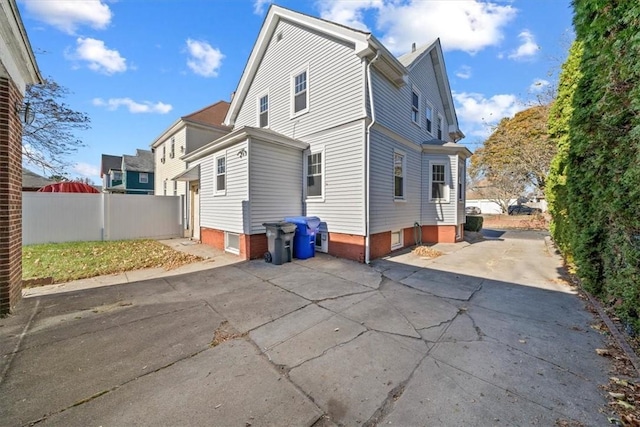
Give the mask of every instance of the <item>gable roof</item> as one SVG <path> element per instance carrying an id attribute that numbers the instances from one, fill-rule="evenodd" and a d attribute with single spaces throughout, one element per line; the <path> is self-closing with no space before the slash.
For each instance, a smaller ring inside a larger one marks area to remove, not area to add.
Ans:
<path id="1" fill-rule="evenodd" d="M 121 170 L 122 164 L 122 156 L 116 156 L 112 155 L 102 154 L 101 161 L 101 168 L 100 177 L 102 178 L 104 174 L 108 174 L 110 170 Z"/>
<path id="2" fill-rule="evenodd" d="M 269 9 L 242 75 L 225 120 L 226 126 L 233 126 L 242 104 L 260 64 L 263 56 L 279 22 L 284 20 L 350 44 L 354 46 L 354 53 L 361 58 L 379 56 L 373 66 L 377 69 L 396 85 L 401 86 L 406 83 L 407 70 L 371 33 L 359 30 L 329 21 L 307 15 L 272 4 Z"/>
<path id="3" fill-rule="evenodd" d="M 126 171 L 149 172 L 153 172 L 154 168 L 153 155 L 151 151 L 138 149 L 137 148 L 135 156 L 127 155 L 122 155 L 122 169 Z"/>
<path id="4" fill-rule="evenodd" d="M 444 61 L 444 57 L 441 45 L 440 39 L 436 38 L 431 44 L 426 44 L 399 57 L 398 59 L 409 71 L 426 56 L 430 54 L 438 85 L 439 93 L 444 105 L 444 110 L 449 127 L 448 131 L 451 137 L 456 141 L 466 136 L 460 131 L 453 101 L 452 94 Z"/>
<path id="5" fill-rule="evenodd" d="M 56 182 L 35 173 L 23 167 L 22 170 L 22 188 L 40 188 L 47 185 Z"/>
<path id="6" fill-rule="evenodd" d="M 157 147 L 172 134 L 173 134 L 188 124 L 204 128 L 212 128 L 230 132 L 230 128 L 223 123 L 229 109 L 230 103 L 223 100 L 217 102 L 187 115 L 181 117 L 177 120 L 157 137 L 150 145 L 153 149 Z"/>
<path id="7" fill-rule="evenodd" d="M 266 50 L 279 22 L 284 20 L 317 32 L 348 43 L 354 46 L 354 54 L 362 58 L 376 58 L 372 65 L 394 84 L 399 87 L 406 84 L 409 71 L 427 54 L 431 54 L 440 94 L 444 104 L 445 112 L 449 126 L 448 132 L 455 141 L 462 139 L 464 135 L 459 128 L 444 62 L 444 57 L 439 39 L 414 51 L 397 58 L 387 50 L 385 46 L 370 33 L 271 4 L 242 75 L 224 122 L 228 126 L 233 126 Z"/>

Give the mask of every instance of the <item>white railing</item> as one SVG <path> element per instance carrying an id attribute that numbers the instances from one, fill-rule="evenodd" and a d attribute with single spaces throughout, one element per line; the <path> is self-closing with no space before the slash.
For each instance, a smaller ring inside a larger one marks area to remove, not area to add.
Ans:
<path id="1" fill-rule="evenodd" d="M 22 192 L 22 227 L 23 245 L 75 241 L 121 240 L 143 238 L 168 238 L 182 236 L 183 230 L 180 196 L 158 196 L 115 194 L 46 193 Z"/>

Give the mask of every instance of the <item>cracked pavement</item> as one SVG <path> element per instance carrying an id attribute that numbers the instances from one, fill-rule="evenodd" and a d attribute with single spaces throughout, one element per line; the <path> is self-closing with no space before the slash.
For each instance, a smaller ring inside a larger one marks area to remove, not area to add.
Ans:
<path id="1" fill-rule="evenodd" d="M 398 425 L 403 426 L 554 425 L 558 419 L 590 425 L 603 425 L 607 418 L 599 411 L 607 404 L 599 385 L 606 382 L 610 362 L 593 351 L 605 345 L 603 336 L 589 326 L 594 320 L 582 302 L 560 279 L 561 260 L 548 250 L 541 232 L 506 232 L 500 239 L 443 246 L 444 256 L 427 261 L 409 253 L 396 254 L 367 266 L 323 255 L 279 266 L 253 261 L 182 275 L 87 290 L 24 298 L 17 314 L 0 320 L 0 425 L 96 425 L 353 426 Z M 214 334 L 223 324 L 230 339 L 213 346 Z"/>

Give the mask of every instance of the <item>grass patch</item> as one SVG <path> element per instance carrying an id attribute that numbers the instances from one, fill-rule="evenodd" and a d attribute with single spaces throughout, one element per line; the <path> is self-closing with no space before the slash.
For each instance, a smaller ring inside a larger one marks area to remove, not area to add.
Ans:
<path id="1" fill-rule="evenodd" d="M 161 267 L 167 270 L 201 260 L 199 257 L 179 252 L 165 245 L 154 240 L 129 240 L 123 241 L 76 242 L 32 245 L 22 247 L 23 281 L 38 279 L 52 278 L 49 282 L 58 283 L 146 268 Z"/>

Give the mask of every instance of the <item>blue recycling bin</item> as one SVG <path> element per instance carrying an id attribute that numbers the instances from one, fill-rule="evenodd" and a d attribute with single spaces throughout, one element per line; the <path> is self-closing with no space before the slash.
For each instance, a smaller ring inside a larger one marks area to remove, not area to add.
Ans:
<path id="1" fill-rule="evenodd" d="M 293 253 L 295 258 L 302 259 L 307 259 L 315 256 L 315 236 L 320 224 L 320 218 L 312 216 L 297 216 L 295 217 L 286 217 L 284 221 L 295 224 L 296 228 L 294 239 Z"/>

